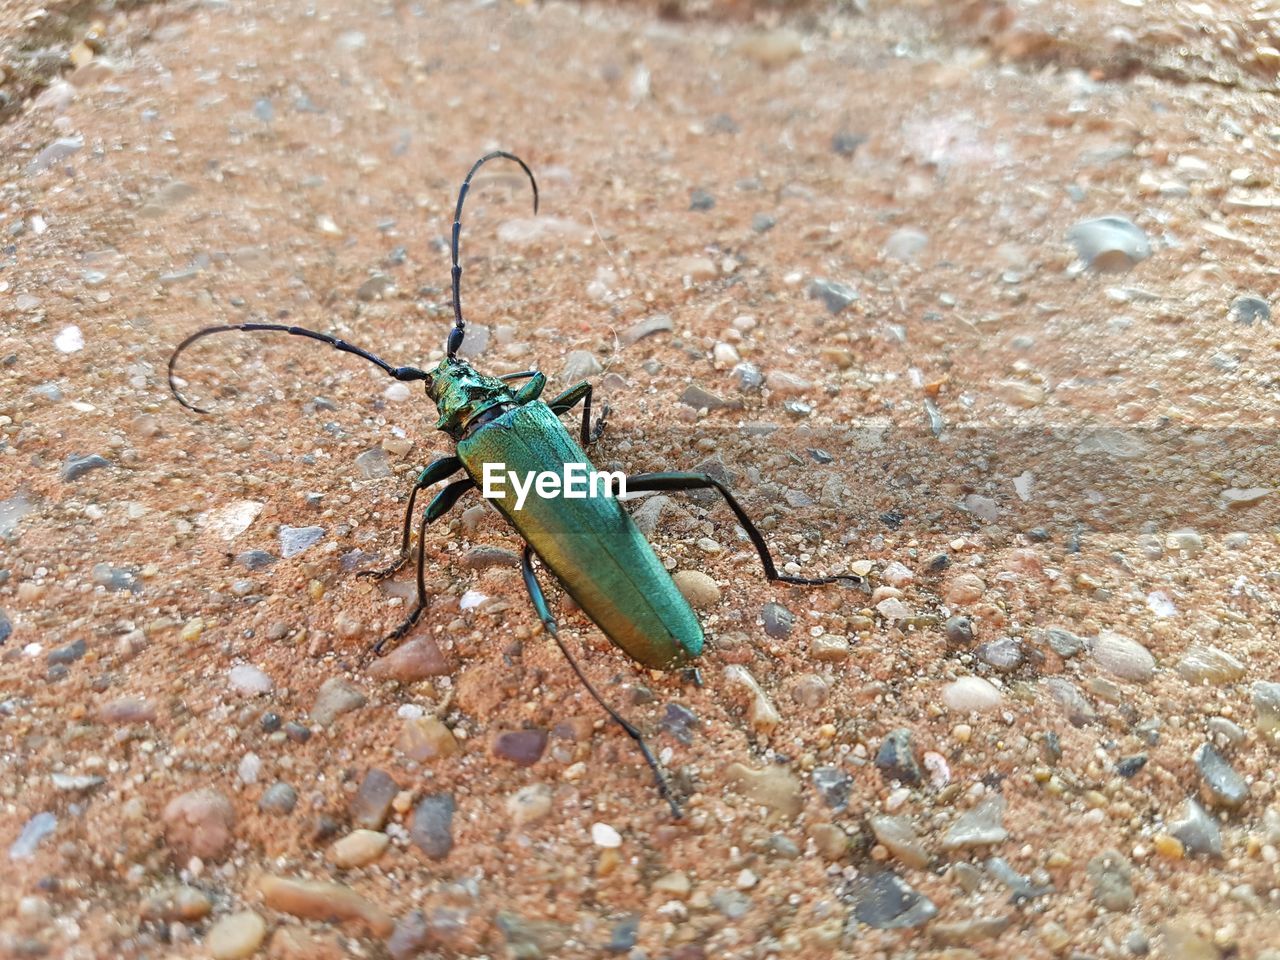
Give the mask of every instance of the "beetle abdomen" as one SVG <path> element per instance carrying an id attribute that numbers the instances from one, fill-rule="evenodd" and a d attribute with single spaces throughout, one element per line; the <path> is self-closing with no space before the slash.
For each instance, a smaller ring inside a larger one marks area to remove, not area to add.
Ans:
<path id="1" fill-rule="evenodd" d="M 640 663 L 657 668 L 673 668 L 700 654 L 704 640 L 698 619 L 625 509 L 615 498 L 599 495 L 574 500 L 565 496 L 541 497 L 531 487 L 519 507 L 510 471 L 524 484 L 527 476 L 549 471 L 562 476 L 564 464 L 585 464 L 587 471 L 594 470 L 587 456 L 546 404 L 536 401 L 508 411 L 458 443 L 457 452 L 468 474 L 484 489 L 486 463 L 497 465 L 504 482 L 493 484 L 491 501 L 530 545 L 571 596 L 610 639 Z"/>

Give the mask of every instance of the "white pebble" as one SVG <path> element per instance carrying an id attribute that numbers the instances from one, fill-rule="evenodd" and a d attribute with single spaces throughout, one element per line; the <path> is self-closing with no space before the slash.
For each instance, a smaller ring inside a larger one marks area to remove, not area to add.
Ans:
<path id="1" fill-rule="evenodd" d="M 611 826 L 602 822 L 594 822 L 591 828 L 592 841 L 595 845 L 604 848 L 617 848 L 621 846 L 622 839 L 619 833 Z"/>
<path id="2" fill-rule="evenodd" d="M 274 687 L 272 679 L 264 672 L 255 666 L 244 664 L 233 666 L 228 673 L 229 683 L 236 692 L 246 696 L 252 696 L 270 693 Z"/>
<path id="3" fill-rule="evenodd" d="M 470 590 L 464 593 L 459 602 L 460 609 L 464 611 L 478 607 L 488 599 L 488 596 L 478 591 Z"/>
<path id="4" fill-rule="evenodd" d="M 978 677 L 962 677 L 946 685 L 942 693 L 943 702 L 951 710 L 964 713 L 986 711 L 994 709 L 1000 705 L 1002 696 L 999 690 L 986 680 Z"/>
<path id="5" fill-rule="evenodd" d="M 238 775 L 241 781 L 246 784 L 252 784 L 257 782 L 261 771 L 262 763 L 257 754 L 250 752 L 245 755 L 240 762 L 238 769 Z"/>
<path id="6" fill-rule="evenodd" d="M 406 383 L 398 382 L 394 382 L 384 390 L 384 396 L 387 400 L 396 401 L 402 401 L 410 399 L 412 395 L 412 391 Z"/>
<path id="7" fill-rule="evenodd" d="M 55 338 L 54 343 L 56 349 L 65 354 L 77 352 L 83 349 L 85 345 L 83 334 L 78 326 L 73 325 L 65 327 Z"/>

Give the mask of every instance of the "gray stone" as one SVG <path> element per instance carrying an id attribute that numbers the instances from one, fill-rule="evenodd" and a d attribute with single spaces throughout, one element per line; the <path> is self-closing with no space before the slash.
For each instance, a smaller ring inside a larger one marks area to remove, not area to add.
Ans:
<path id="1" fill-rule="evenodd" d="M 813 783 L 827 806 L 838 812 L 847 809 L 853 782 L 852 777 L 847 773 L 834 766 L 821 766 L 814 769 L 812 773 Z"/>
<path id="2" fill-rule="evenodd" d="M 840 313 L 850 305 L 860 299 L 860 294 L 850 286 L 838 282 L 825 279 L 815 279 L 808 288 L 808 294 L 811 299 L 820 299 L 831 314 L 836 315 Z"/>
<path id="3" fill-rule="evenodd" d="M 1061 627 L 1049 627 L 1043 633 L 1043 638 L 1054 652 L 1064 658 L 1069 658 L 1083 651 L 1086 645 L 1085 640 L 1066 629 Z"/>
<path id="4" fill-rule="evenodd" d="M 441 860 L 447 857 L 454 845 L 452 827 L 456 805 L 452 793 L 431 794 L 422 798 L 415 807 L 409 831 L 410 840 L 432 860 Z"/>
<path id="5" fill-rule="evenodd" d="M 1248 785 L 1244 779 L 1219 752 L 1211 743 L 1205 743 L 1198 748 L 1194 756 L 1195 761 L 1208 792 L 1216 804 L 1230 808 L 1236 808 L 1242 805 L 1249 795 Z"/>
<path id="6" fill-rule="evenodd" d="M 640 340 L 660 332 L 668 332 L 674 329 L 670 316 L 663 314 L 655 314 L 636 323 L 623 332 L 619 338 L 624 347 L 633 345 Z"/>
<path id="7" fill-rule="evenodd" d="M 1230 318 L 1236 322 L 1245 325 L 1251 325 L 1257 321 L 1268 322 L 1271 318 L 1271 310 L 1266 300 L 1254 295 L 1241 295 L 1234 299 L 1230 307 Z"/>
<path id="8" fill-rule="evenodd" d="M 365 705 L 367 699 L 361 690 L 343 678 L 331 678 L 322 684 L 310 714 L 312 722 L 322 726 L 330 726 L 338 716 L 355 710 Z"/>
<path id="9" fill-rule="evenodd" d="M 258 805 L 260 810 L 271 813 L 286 815 L 292 812 L 297 802 L 297 792 L 292 786 L 282 781 L 278 781 L 266 790 L 261 797 Z"/>
<path id="10" fill-rule="evenodd" d="M 1003 796 L 995 795 L 983 801 L 973 809 L 960 815 L 946 832 L 942 840 L 942 848 L 947 851 L 998 844 L 1005 841 L 1009 835 L 1002 823 L 1007 804 Z"/>
<path id="11" fill-rule="evenodd" d="M 1180 841 L 1186 853 L 1220 857 L 1223 849 L 1221 831 L 1217 822 L 1195 798 L 1187 798 L 1182 817 L 1168 823 L 1169 833 Z"/>
<path id="12" fill-rule="evenodd" d="M 896 780 L 908 785 L 919 785 L 923 779 L 920 767 L 915 757 L 911 740 L 912 732 L 906 728 L 899 728 L 890 732 L 881 743 L 875 758 L 875 764 L 886 780 Z"/>
<path id="13" fill-rule="evenodd" d="M 325 528 L 318 526 L 296 527 L 281 525 L 279 532 L 279 540 L 283 557 L 288 558 L 300 553 L 319 542 L 325 534 Z"/>
<path id="14" fill-rule="evenodd" d="M 853 915 L 856 920 L 877 929 L 902 929 L 918 927 L 932 919 L 938 912 L 933 902 L 913 888 L 894 872 L 885 870 L 861 881 L 853 890 L 854 907 Z"/>
<path id="15" fill-rule="evenodd" d="M 60 471 L 61 478 L 65 482 L 73 482 L 91 471 L 112 466 L 111 462 L 96 453 L 85 456 L 71 455 L 64 461 Z"/>
<path id="16" fill-rule="evenodd" d="M 561 379 L 566 386 L 572 385 L 597 375 L 603 372 L 603 367 L 597 359 L 591 352 L 584 350 L 574 350 L 567 355 L 564 367 L 561 374 Z"/>

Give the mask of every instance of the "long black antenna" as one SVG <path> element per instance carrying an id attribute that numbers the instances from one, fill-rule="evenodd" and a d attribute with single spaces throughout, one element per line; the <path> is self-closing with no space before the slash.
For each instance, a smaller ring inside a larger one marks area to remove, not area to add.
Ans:
<path id="1" fill-rule="evenodd" d="M 326 344 L 338 350 L 355 355 L 372 363 L 396 380 L 407 381 L 427 380 L 431 376 L 422 370 L 412 367 L 395 367 L 373 354 L 332 336 L 295 326 L 267 323 L 244 323 L 228 325 L 217 325 L 200 329 L 181 342 L 171 356 L 168 363 L 168 384 L 175 398 L 183 406 L 198 413 L 207 414 L 209 410 L 196 406 L 184 398 L 178 389 L 175 380 L 175 364 L 180 354 L 198 340 L 213 334 L 235 331 L 253 332 L 258 331 L 279 332 L 312 339 Z"/>
<path id="2" fill-rule="evenodd" d="M 518 164 L 528 177 L 532 186 L 534 215 L 538 213 L 538 187 L 531 169 L 519 157 L 504 151 L 494 151 L 483 156 L 474 164 L 464 180 L 458 196 L 452 230 L 451 254 L 452 258 L 452 295 L 455 320 L 447 341 L 446 352 L 449 359 L 454 359 L 463 341 L 465 324 L 460 303 L 460 281 L 462 269 L 459 263 L 459 244 L 461 228 L 461 217 L 464 201 L 468 193 L 473 176 L 482 165 L 495 158 L 508 159 Z"/>

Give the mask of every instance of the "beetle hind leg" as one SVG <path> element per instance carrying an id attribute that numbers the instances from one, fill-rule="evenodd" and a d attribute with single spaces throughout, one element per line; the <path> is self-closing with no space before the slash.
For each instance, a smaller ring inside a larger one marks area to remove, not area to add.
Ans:
<path id="1" fill-rule="evenodd" d="M 605 711 L 636 743 L 654 775 L 659 792 L 668 803 L 674 816 L 678 819 L 684 815 L 665 773 L 639 730 L 611 707 L 589 681 L 559 635 L 558 628 L 554 617 L 551 613 L 533 567 L 533 549 L 526 543 L 522 556 L 521 566 L 523 578 L 536 612 L 580 681 L 589 693 Z"/>
<path id="2" fill-rule="evenodd" d="M 688 472 L 662 472 L 637 475 L 626 479 L 627 492 L 662 491 L 680 491 L 711 488 L 717 491 L 732 510 L 756 549 L 768 580 L 797 585 L 824 585 L 836 583 L 846 583 L 860 588 L 865 592 L 870 592 L 869 581 L 864 577 L 853 575 L 837 575 L 821 577 L 806 577 L 792 576 L 779 573 L 764 538 L 745 511 L 732 494 L 721 482 L 708 474 Z"/>

